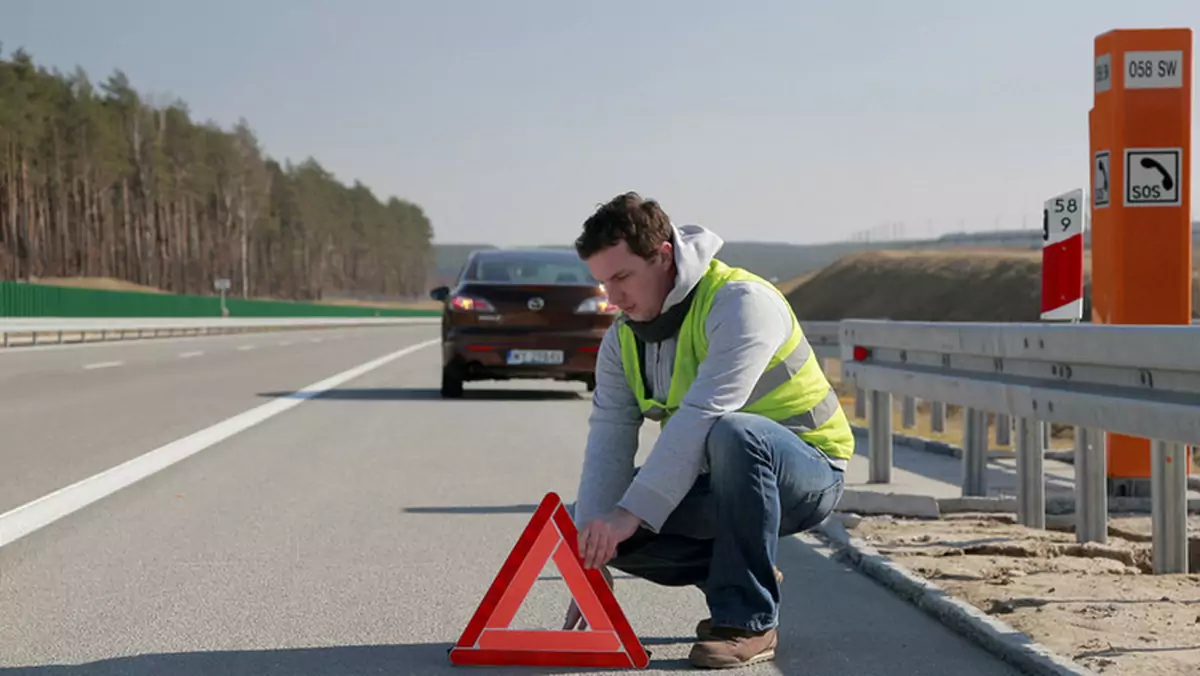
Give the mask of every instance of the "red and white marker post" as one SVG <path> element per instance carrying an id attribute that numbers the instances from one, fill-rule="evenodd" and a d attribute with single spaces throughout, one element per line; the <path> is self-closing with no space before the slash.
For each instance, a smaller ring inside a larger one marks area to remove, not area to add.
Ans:
<path id="1" fill-rule="evenodd" d="M 1081 188 L 1052 197 L 1044 203 L 1043 215 L 1042 286 L 1041 320 L 1062 321 L 1080 322 L 1083 311 L 1084 270 L 1084 193 Z"/>

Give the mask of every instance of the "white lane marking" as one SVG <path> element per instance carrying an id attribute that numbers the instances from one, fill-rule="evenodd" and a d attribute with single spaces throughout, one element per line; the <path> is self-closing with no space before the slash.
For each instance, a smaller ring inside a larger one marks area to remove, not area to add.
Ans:
<path id="1" fill-rule="evenodd" d="M 314 338 L 310 339 L 310 342 L 315 343 L 320 343 L 325 339 L 317 337 L 319 338 Z"/>
<path id="2" fill-rule="evenodd" d="M 242 345 L 237 348 L 238 351 L 247 351 L 255 349 L 255 345 Z"/>
<path id="3" fill-rule="evenodd" d="M 282 397 L 239 414 L 49 494 L 0 515 L 0 548 L 115 492 L 266 420 L 290 409 L 309 399 L 427 346 L 439 343 L 441 339 L 433 339 L 409 346 L 307 386 L 287 397 Z"/>
<path id="4" fill-rule="evenodd" d="M 110 361 L 108 362 L 101 362 L 88 364 L 83 367 L 86 370 L 91 370 L 118 367 L 124 365 L 124 361 Z"/>
<path id="5" fill-rule="evenodd" d="M 281 346 L 289 346 L 293 344 L 293 342 L 291 341 L 282 341 L 278 343 Z"/>
<path id="6" fill-rule="evenodd" d="M 192 351 L 190 352 L 180 353 L 179 357 L 184 359 L 196 357 L 204 355 L 204 351 Z"/>

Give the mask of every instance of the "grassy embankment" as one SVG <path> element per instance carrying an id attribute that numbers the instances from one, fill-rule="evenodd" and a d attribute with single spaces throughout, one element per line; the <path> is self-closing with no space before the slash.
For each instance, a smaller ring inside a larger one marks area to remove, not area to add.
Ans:
<path id="1" fill-rule="evenodd" d="M 169 293 L 158 288 L 112 278 L 71 277 L 73 278 L 39 278 L 36 283 L 49 286 L 63 286 L 98 290 L 127 291 L 162 294 Z M 439 309 L 442 305 L 432 299 L 407 303 L 376 301 L 361 301 L 349 299 L 312 301 L 317 304 L 366 307 L 389 309 Z M 251 300 L 279 300 L 272 298 L 262 298 L 252 297 Z M 230 297 L 235 297 L 236 293 L 230 292 Z"/>

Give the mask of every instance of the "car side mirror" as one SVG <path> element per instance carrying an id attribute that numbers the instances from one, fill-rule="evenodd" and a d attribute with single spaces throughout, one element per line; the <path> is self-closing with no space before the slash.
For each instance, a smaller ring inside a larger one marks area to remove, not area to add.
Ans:
<path id="1" fill-rule="evenodd" d="M 448 296 L 450 290 L 448 286 L 440 286 L 430 290 L 430 297 L 435 300 L 443 303 Z"/>

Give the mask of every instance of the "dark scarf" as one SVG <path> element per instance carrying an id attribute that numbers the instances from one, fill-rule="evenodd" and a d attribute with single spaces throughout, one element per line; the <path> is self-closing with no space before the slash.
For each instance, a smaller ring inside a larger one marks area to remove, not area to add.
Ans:
<path id="1" fill-rule="evenodd" d="M 626 323 L 640 342 L 657 343 L 676 335 L 689 309 L 699 284 L 697 284 L 682 301 L 673 306 L 654 319 L 644 322 L 640 322 L 626 318 Z"/>

